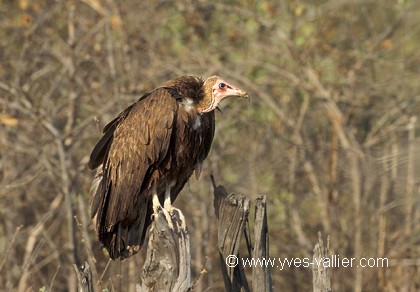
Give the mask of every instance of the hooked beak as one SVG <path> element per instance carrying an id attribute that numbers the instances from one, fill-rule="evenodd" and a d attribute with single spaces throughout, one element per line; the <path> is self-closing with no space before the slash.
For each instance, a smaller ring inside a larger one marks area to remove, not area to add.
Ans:
<path id="1" fill-rule="evenodd" d="M 238 88 L 232 88 L 229 93 L 226 97 L 239 97 L 244 98 L 250 100 L 250 97 L 248 93 Z"/>

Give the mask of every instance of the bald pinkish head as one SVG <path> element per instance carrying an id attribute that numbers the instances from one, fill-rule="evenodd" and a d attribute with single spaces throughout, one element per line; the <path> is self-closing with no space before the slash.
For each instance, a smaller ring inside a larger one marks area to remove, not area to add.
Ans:
<path id="1" fill-rule="evenodd" d="M 204 82 L 204 86 L 205 96 L 199 104 L 197 108 L 200 113 L 209 112 L 215 110 L 221 101 L 226 98 L 231 97 L 241 97 L 249 99 L 248 93 L 240 89 L 226 81 L 218 76 L 211 76 Z"/>

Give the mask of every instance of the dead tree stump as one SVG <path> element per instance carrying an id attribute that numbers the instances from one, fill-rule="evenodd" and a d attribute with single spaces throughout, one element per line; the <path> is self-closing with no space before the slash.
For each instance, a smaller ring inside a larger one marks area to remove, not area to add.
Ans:
<path id="1" fill-rule="evenodd" d="M 219 255 L 226 291 L 251 291 L 244 271 L 244 262 L 253 263 L 252 267 L 252 291 L 273 291 L 272 281 L 269 261 L 269 242 L 266 203 L 266 196 L 259 196 L 256 201 L 254 223 L 254 247 L 247 236 L 247 242 L 252 260 L 243 261 L 239 253 L 239 249 L 241 237 L 245 230 L 250 208 L 250 200 L 242 195 L 228 194 L 223 186 L 216 186 L 213 175 L 211 177 L 214 189 L 214 206 L 217 219 Z M 181 211 L 175 208 L 171 216 L 166 209 L 160 208 L 157 213 L 149 231 L 148 249 L 141 276 L 142 283 L 136 287 L 136 291 L 191 291 L 195 288 L 191 284 L 191 266 L 190 243 L 183 216 Z M 314 249 L 313 258 L 313 292 L 331 292 L 330 267 L 323 261 L 329 256 L 329 237 L 325 247 L 321 232 L 319 232 L 319 240 Z M 78 292 L 93 292 L 92 275 L 89 266 L 86 262 L 80 269 L 74 265 L 78 281 Z"/>
<path id="2" fill-rule="evenodd" d="M 250 291 L 245 273 L 242 259 L 239 254 L 239 248 L 241 237 L 248 219 L 250 204 L 250 200 L 243 196 L 234 194 L 228 195 L 224 187 L 220 185 L 216 187 L 213 175 L 211 177 L 214 189 L 214 205 L 217 219 L 218 235 L 218 243 L 220 259 L 225 285 L 226 291 Z M 266 196 L 261 196 L 256 200 L 254 236 L 255 245 L 253 248 L 248 237 L 247 238 L 248 248 L 253 258 L 263 260 L 269 258 L 268 245 L 268 230 L 266 210 Z M 262 264 L 257 264 L 252 266 L 252 283 L 253 291 L 272 291 L 272 281 L 270 271 L 270 266 Z"/>
<path id="3" fill-rule="evenodd" d="M 250 201 L 243 196 L 234 194 L 228 195 L 224 187 L 220 185 L 216 187 L 213 176 L 212 178 L 214 189 L 214 205 L 217 219 L 218 235 L 218 244 L 220 259 L 225 285 L 226 291 L 250 291 L 250 290 L 244 271 L 239 253 L 239 247 L 241 235 L 242 235 L 249 212 L 250 205 Z"/>
<path id="4" fill-rule="evenodd" d="M 176 209 L 174 211 L 174 216 L 165 216 L 166 210 L 161 209 L 156 215 L 149 232 L 148 250 L 141 277 L 143 283 L 138 287 L 137 291 L 187 291 L 190 286 L 191 280 L 190 261 L 191 263 L 190 246 L 189 237 L 185 225 L 180 218 L 183 218 L 181 211 Z"/>
<path id="5" fill-rule="evenodd" d="M 95 291 L 93 287 L 92 278 L 92 273 L 90 269 L 90 267 L 86 261 L 80 268 L 75 264 L 73 265 L 77 276 L 78 288 L 78 292 L 93 292 Z"/>
<path id="6" fill-rule="evenodd" d="M 266 196 L 261 196 L 256 199 L 255 213 L 254 224 L 255 222 L 254 231 L 254 241 L 255 239 L 252 255 L 253 259 L 269 259 L 269 245 L 268 226 L 267 222 L 266 201 Z M 265 265 L 254 265 L 252 271 L 252 283 L 253 291 L 272 291 L 273 289 L 271 274 L 269 270 L 271 266 Z"/>
<path id="7" fill-rule="evenodd" d="M 328 257 L 329 251 L 329 236 L 327 240 L 327 244 L 325 247 L 323 241 L 321 232 L 318 232 L 319 238 L 318 242 L 315 246 L 313 256 L 313 292 L 327 292 L 332 291 L 331 288 L 330 271 L 330 267 L 324 264 L 324 258 Z"/>

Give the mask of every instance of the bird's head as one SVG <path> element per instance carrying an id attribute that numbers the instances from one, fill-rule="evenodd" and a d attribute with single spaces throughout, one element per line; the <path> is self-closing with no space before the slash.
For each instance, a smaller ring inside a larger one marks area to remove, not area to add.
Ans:
<path id="1" fill-rule="evenodd" d="M 204 97 L 198 105 L 198 110 L 200 113 L 204 113 L 212 111 L 216 109 L 221 101 L 226 98 L 231 97 L 241 97 L 249 99 L 248 93 L 238 88 L 227 82 L 218 76 L 212 76 L 204 81 Z"/>

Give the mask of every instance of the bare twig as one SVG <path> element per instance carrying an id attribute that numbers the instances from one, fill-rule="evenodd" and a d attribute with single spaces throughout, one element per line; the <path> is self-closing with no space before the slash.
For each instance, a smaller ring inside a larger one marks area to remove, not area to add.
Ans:
<path id="1" fill-rule="evenodd" d="M 48 291 L 53 291 L 53 288 L 52 290 L 54 283 L 54 282 L 59 271 L 61 267 L 62 266 L 58 265 L 56 271 L 53 276 L 53 279 L 52 277 L 51 283 L 49 287 Z"/>
<path id="2" fill-rule="evenodd" d="M 15 242 L 16 238 L 18 234 L 21 230 L 23 227 L 23 225 L 19 225 L 16 229 L 15 233 L 14 233 L 12 238 L 7 249 L 6 250 L 5 254 L 3 257 L 3 259 L 0 265 L 0 273 L 1 273 L 6 264 L 7 260 L 11 250 L 12 249 Z"/>

